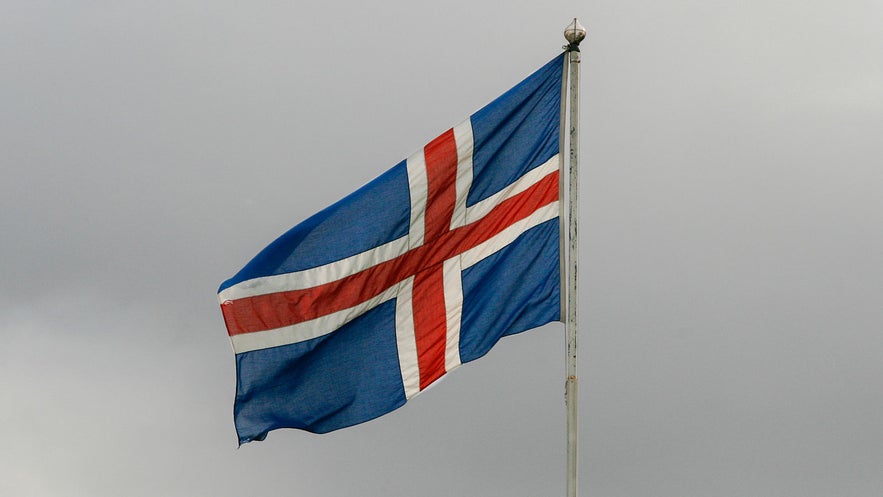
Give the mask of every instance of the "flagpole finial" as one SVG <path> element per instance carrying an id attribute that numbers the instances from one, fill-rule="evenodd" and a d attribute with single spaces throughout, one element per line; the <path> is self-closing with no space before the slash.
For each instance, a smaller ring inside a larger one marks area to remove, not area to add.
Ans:
<path id="1" fill-rule="evenodd" d="M 564 29 L 564 36 L 568 43 L 568 51 L 579 51 L 578 45 L 586 36 L 586 30 L 575 17 L 572 22 Z"/>

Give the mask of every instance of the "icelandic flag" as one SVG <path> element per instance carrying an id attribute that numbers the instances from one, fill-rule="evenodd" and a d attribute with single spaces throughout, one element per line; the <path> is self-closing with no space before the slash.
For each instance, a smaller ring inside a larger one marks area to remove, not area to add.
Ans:
<path id="1" fill-rule="evenodd" d="M 441 134 L 422 149 L 355 192 L 286 232 L 219 288 L 219 301 L 236 357 L 237 382 L 234 418 L 240 444 L 265 438 L 270 430 L 293 427 L 320 434 L 364 422 L 396 409 L 455 367 L 484 356 L 499 339 L 560 319 L 559 204 L 559 124 L 563 54 L 464 121 Z"/>

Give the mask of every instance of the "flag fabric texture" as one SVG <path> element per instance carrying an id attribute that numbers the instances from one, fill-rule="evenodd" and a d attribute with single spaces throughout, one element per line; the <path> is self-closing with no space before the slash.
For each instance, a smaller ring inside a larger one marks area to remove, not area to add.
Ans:
<path id="1" fill-rule="evenodd" d="M 454 368 L 485 355 L 500 338 L 560 319 L 559 213 L 559 125 L 563 54 L 557 57 L 510 90 L 357 191 L 287 231 L 219 288 L 219 301 L 236 357 L 237 382 L 234 418 L 240 444 L 264 438 L 274 428 L 297 428 L 320 434 L 364 422 L 394 410 Z"/>

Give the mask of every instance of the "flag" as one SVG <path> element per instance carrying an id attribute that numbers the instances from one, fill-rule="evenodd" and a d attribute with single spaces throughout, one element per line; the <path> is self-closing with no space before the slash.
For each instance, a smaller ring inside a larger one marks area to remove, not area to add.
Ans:
<path id="1" fill-rule="evenodd" d="M 219 301 L 235 354 L 237 381 L 234 418 L 240 444 L 263 439 L 274 428 L 294 428 L 323 433 L 365 422 L 398 408 L 448 372 L 487 353 L 499 339 L 560 319 L 559 207 L 559 124 L 563 54 L 546 64 L 517 85 L 357 191 L 295 226 L 269 245 L 219 289 Z"/>

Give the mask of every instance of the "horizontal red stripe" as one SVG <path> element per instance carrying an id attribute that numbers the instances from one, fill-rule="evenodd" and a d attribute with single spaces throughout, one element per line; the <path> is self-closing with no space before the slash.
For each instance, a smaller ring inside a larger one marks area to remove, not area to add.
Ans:
<path id="1" fill-rule="evenodd" d="M 488 240 L 516 222 L 527 217 L 538 209 L 558 199 L 558 172 L 554 171 L 525 191 L 502 202 L 479 221 L 445 233 L 432 242 L 414 249 L 396 258 L 371 267 L 342 279 L 307 289 L 280 292 L 227 301 L 221 305 L 229 335 L 263 331 L 291 325 L 310 320 L 354 306 L 380 294 L 385 290 L 420 271 L 442 264 L 446 260 Z"/>

